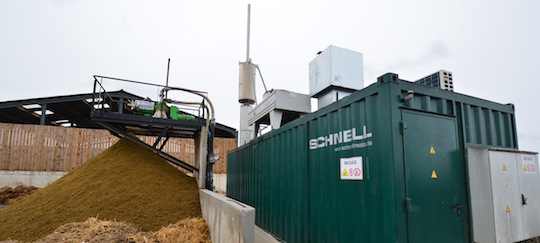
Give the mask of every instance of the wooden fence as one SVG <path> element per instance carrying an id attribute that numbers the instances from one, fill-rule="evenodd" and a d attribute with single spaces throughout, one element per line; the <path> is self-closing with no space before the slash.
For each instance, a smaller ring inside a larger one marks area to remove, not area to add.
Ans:
<path id="1" fill-rule="evenodd" d="M 105 130 L 73 128 L 68 128 L 52 126 L 10 124 L 0 123 L 0 170 L 49 171 L 71 171 L 108 148 L 114 144 L 119 139 Z M 194 139 L 170 138 L 163 151 L 181 160 L 193 165 L 195 148 Z M 215 138 L 214 153 L 222 157 L 220 161 L 214 165 L 214 173 L 226 173 L 227 161 L 227 152 L 236 147 L 236 139 Z M 149 144 L 153 144 L 156 138 L 152 137 L 141 136 L 139 138 Z"/>

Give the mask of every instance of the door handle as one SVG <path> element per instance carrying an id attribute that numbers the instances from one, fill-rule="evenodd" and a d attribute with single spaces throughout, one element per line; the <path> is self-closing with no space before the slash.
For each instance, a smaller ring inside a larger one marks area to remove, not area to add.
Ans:
<path id="1" fill-rule="evenodd" d="M 522 206 L 525 205 L 527 205 L 526 200 L 527 202 L 527 198 L 522 194 L 521 193 L 522 201 Z"/>
<path id="2" fill-rule="evenodd" d="M 459 217 L 461 216 L 461 210 L 464 206 L 459 203 L 456 203 L 455 207 L 458 218 Z"/>

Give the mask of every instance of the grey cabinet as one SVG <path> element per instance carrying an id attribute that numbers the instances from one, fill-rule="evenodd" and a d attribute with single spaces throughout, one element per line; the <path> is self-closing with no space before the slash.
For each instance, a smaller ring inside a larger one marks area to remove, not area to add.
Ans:
<path id="1" fill-rule="evenodd" d="M 538 171 L 538 158 L 537 153 L 502 149 L 469 147 L 467 150 L 469 186 L 472 219 L 473 223 L 473 238 L 475 242 L 516 242 L 540 236 L 540 175 Z"/>

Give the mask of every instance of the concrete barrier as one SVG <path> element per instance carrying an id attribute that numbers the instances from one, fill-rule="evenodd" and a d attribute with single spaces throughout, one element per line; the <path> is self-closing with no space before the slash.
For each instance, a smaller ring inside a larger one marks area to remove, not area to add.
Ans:
<path id="1" fill-rule="evenodd" d="M 33 186 L 41 188 L 46 186 L 58 179 L 68 172 L 62 172 L 40 171 L 10 171 L 0 170 L 0 187 L 6 186 L 13 187 L 20 185 Z"/>
<path id="2" fill-rule="evenodd" d="M 232 199 L 205 189 L 200 190 L 201 208 L 203 216 L 209 227 L 212 242 L 241 243 L 250 243 L 254 242 L 255 214 L 255 208 Z"/>
<path id="3" fill-rule="evenodd" d="M 216 191 L 221 192 L 226 192 L 226 186 L 227 174 L 215 174 L 214 172 L 213 177 L 213 181 L 215 188 Z"/>

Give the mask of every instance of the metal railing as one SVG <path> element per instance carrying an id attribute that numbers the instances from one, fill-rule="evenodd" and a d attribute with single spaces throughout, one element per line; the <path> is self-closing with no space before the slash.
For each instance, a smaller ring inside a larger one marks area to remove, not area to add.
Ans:
<path id="1" fill-rule="evenodd" d="M 208 102 L 203 98 L 199 101 L 181 101 L 178 99 L 170 99 L 167 94 L 164 98 L 162 94 L 163 90 L 175 90 L 206 95 L 206 92 L 167 86 L 132 80 L 110 77 L 94 75 L 94 82 L 93 97 L 91 103 L 92 111 L 97 114 L 103 111 L 106 112 L 112 112 L 123 113 L 128 100 L 144 100 L 169 105 L 173 105 L 177 107 L 179 111 L 185 114 L 189 114 L 205 120 L 210 116 L 209 111 L 205 108 Z M 123 87 L 119 91 L 111 92 L 111 88 L 106 89 L 105 82 L 112 87 L 113 87 L 119 84 Z M 144 96 L 139 96 L 128 92 L 129 88 L 132 88 L 136 91 L 142 91 Z M 153 93 L 156 95 L 149 95 L 153 87 L 157 88 L 157 92 Z"/>

